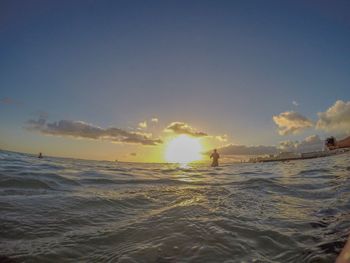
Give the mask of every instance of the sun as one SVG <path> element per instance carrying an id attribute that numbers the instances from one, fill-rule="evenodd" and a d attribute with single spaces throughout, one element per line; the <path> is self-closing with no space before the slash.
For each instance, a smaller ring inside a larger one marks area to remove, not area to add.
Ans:
<path id="1" fill-rule="evenodd" d="M 202 151 L 202 146 L 199 139 L 197 138 L 193 138 L 186 135 L 180 135 L 169 142 L 167 145 L 165 153 L 165 158 L 167 162 L 178 163 L 188 163 L 202 159 L 201 153 Z"/>

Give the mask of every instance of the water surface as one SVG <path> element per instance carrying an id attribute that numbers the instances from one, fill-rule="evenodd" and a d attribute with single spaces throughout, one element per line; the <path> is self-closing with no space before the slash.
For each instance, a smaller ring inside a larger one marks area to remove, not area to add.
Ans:
<path id="1" fill-rule="evenodd" d="M 142 164 L 103 162 L 56 158 L 39 159 L 30 155 L 0 151 L 0 255 L 16 262 L 234 262 L 334 262 L 347 237 L 350 227 L 350 154 L 309 160 L 256 164 L 240 164 L 224 165 L 218 168 L 210 168 L 206 165 L 183 167 L 167 164 Z"/>

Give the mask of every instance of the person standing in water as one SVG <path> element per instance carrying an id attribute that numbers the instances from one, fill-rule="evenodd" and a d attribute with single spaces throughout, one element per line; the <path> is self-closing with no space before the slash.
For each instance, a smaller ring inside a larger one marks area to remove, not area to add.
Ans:
<path id="1" fill-rule="evenodd" d="M 41 158 L 39 159 L 43 158 L 43 156 L 41 152 L 40 152 L 38 156 L 38 158 Z"/>
<path id="2" fill-rule="evenodd" d="M 211 153 L 210 158 L 214 159 L 212 161 L 212 162 L 211 166 L 214 167 L 220 166 L 219 165 L 218 160 L 220 157 L 220 156 L 216 149 L 214 149 L 212 155 Z"/>

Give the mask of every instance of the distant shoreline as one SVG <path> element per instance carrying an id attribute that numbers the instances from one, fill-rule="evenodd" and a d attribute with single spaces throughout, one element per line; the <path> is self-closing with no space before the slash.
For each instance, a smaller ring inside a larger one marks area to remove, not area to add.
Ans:
<path id="1" fill-rule="evenodd" d="M 269 158 L 252 161 L 252 163 L 257 163 L 276 162 L 281 162 L 299 160 L 304 160 L 320 158 L 328 157 L 342 154 L 350 152 L 350 149 L 336 149 L 338 150 L 328 151 L 330 152 L 322 151 L 324 152 L 307 153 L 301 154 L 301 156 L 300 157 L 280 158 Z M 310 154 L 310 156 L 307 156 L 307 154 Z"/>

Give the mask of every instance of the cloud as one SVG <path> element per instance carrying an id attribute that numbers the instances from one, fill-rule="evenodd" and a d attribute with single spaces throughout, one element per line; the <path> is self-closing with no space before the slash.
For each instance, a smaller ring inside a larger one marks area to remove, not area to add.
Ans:
<path id="1" fill-rule="evenodd" d="M 296 134 L 307 128 L 313 127 L 313 122 L 299 113 L 292 111 L 288 111 L 290 112 L 283 112 L 276 116 L 273 116 L 273 120 L 276 124 L 278 127 L 278 131 L 280 135 Z"/>
<path id="2" fill-rule="evenodd" d="M 267 146 L 263 145 L 255 146 L 237 145 L 233 145 L 233 144 L 222 147 L 218 149 L 219 153 L 223 155 L 257 155 L 276 154 L 280 152 L 284 152 L 288 151 L 302 153 L 306 152 L 319 151 L 323 149 L 324 143 L 318 135 L 314 135 L 307 137 L 301 142 L 297 141 L 282 141 L 276 146 Z"/>
<path id="3" fill-rule="evenodd" d="M 324 145 L 324 141 L 320 139 L 321 138 L 317 135 L 312 135 L 308 137 L 307 137 L 297 145 L 297 151 L 299 152 L 303 152 L 318 151 L 323 149 Z"/>
<path id="4" fill-rule="evenodd" d="M 214 136 L 215 139 L 221 142 L 227 142 L 228 138 L 228 137 L 225 133 L 224 135 L 220 135 Z"/>
<path id="5" fill-rule="evenodd" d="M 25 127 L 26 129 L 31 130 L 40 130 L 44 127 L 45 127 L 46 122 L 46 118 L 39 117 L 37 120 L 30 120 L 28 121 L 26 126 Z"/>
<path id="6" fill-rule="evenodd" d="M 283 151 L 295 151 L 298 144 L 298 141 L 294 141 L 288 140 L 287 141 L 283 141 L 279 142 L 279 144 L 277 148 Z"/>
<path id="7" fill-rule="evenodd" d="M 275 154 L 279 151 L 278 150 L 275 146 L 262 146 L 264 145 L 255 146 L 235 145 L 231 144 L 218 149 L 219 153 L 223 155 L 258 155 L 271 154 Z"/>
<path id="8" fill-rule="evenodd" d="M 307 137 L 303 140 L 301 142 L 297 141 L 284 141 L 280 142 L 278 148 L 282 150 L 283 151 L 289 151 L 302 153 L 306 152 L 319 151 L 323 149 L 324 145 L 324 141 L 320 139 L 321 138 L 317 135 L 312 135 Z"/>
<path id="9" fill-rule="evenodd" d="M 82 138 L 100 140 L 108 140 L 113 142 L 130 143 L 146 145 L 155 145 L 163 143 L 159 138 L 152 138 L 152 134 L 137 132 L 132 132 L 117 128 L 113 127 L 107 128 L 103 128 L 81 121 L 61 120 L 57 122 L 48 123 L 44 117 L 40 117 L 36 120 L 29 120 L 25 128 L 34 131 L 38 131 L 46 135 L 61 136 L 67 136 L 77 138 Z"/>
<path id="10" fill-rule="evenodd" d="M 337 132 L 342 133 L 350 133 L 350 101 L 345 102 L 341 100 L 338 100 L 329 108 L 324 112 L 320 112 L 318 113 L 319 119 L 316 125 L 316 128 L 321 130 Z"/>
<path id="11" fill-rule="evenodd" d="M 184 134 L 189 135 L 195 137 L 203 137 L 208 136 L 208 134 L 203 132 L 197 131 L 189 125 L 183 122 L 171 122 L 173 123 L 169 124 L 165 130 L 167 132 L 172 132 L 178 134 Z"/>
<path id="12" fill-rule="evenodd" d="M 152 117 L 151 122 L 156 123 L 160 122 L 159 121 L 159 119 L 157 118 L 153 118 Z"/>
<path id="13" fill-rule="evenodd" d="M 299 106 L 299 103 L 297 101 L 293 100 L 292 103 L 294 106 Z"/>
<path id="14" fill-rule="evenodd" d="M 141 122 L 137 125 L 141 128 L 147 128 L 147 121 L 143 121 L 145 122 Z"/>

